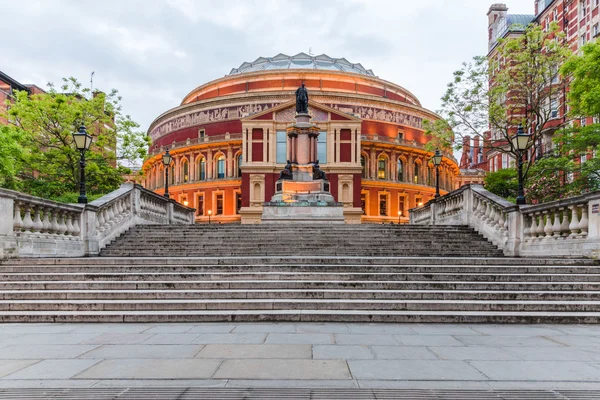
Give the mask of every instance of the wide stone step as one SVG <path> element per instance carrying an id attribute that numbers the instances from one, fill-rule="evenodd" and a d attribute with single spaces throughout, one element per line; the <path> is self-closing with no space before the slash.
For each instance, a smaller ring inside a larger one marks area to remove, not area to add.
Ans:
<path id="1" fill-rule="evenodd" d="M 600 291 L 525 291 L 495 290 L 480 291 L 458 290 L 365 290 L 347 289 L 343 290 L 327 289 L 315 289 L 311 290 L 297 289 L 263 289 L 249 290 L 245 289 L 207 290 L 141 290 L 0 290 L 0 299 L 5 300 L 140 300 L 167 299 L 310 299 L 376 299 L 399 300 L 541 300 L 567 301 L 580 300 L 600 301 Z"/>
<path id="2" fill-rule="evenodd" d="M 457 273 L 453 274 L 432 272 L 422 273 L 378 273 L 374 272 L 358 273 L 306 272 L 235 272 L 231 273 L 219 272 L 199 272 L 177 273 L 162 272 L 146 273 L 116 272 L 110 274 L 106 273 L 87 273 L 65 272 L 48 274 L 34 273 L 20 273 L 0 274 L 0 281 L 62 281 L 66 280 L 77 281 L 175 281 L 183 280 L 208 281 L 238 280 L 301 281 L 327 280 L 340 281 L 385 281 L 389 282 L 404 281 L 462 281 L 487 282 L 600 282 L 600 274 L 511 274 L 477 273 Z"/>
<path id="3" fill-rule="evenodd" d="M 374 300 L 290 299 L 217 299 L 191 300 L 186 300 L 30 300 L 12 301 L 0 300 L 0 311 L 152 311 L 169 310 L 173 311 L 196 310 L 319 310 L 370 310 L 409 311 L 504 311 L 508 312 L 525 311 L 569 312 L 600 312 L 600 301 L 545 301 L 481 300 Z"/>
<path id="4" fill-rule="evenodd" d="M 205 289 L 320 289 L 326 289 L 407 290 L 531 290 L 537 291 L 550 290 L 555 291 L 564 290 L 571 291 L 575 290 L 594 291 L 600 290 L 600 282 L 503 282 L 437 281 L 344 281 L 322 280 L 231 280 L 211 281 L 207 280 L 155 281 L 99 281 L 10 281 L 0 282 L 0 290 L 62 290 L 85 289 L 105 290 L 164 289 Z"/>
<path id="5" fill-rule="evenodd" d="M 175 311 L 168 311 L 19 311 L 0 311 L 0 322 L 12 323 L 21 322 L 72 322 L 84 323 L 95 322 L 129 322 L 133 323 L 168 322 L 273 322 L 281 321 L 300 322 L 373 322 L 408 323 L 561 323 L 600 323 L 600 312 L 534 312 L 530 311 L 512 312 L 490 311 L 411 311 L 347 310 L 243 310 L 229 311 L 225 310 Z"/>

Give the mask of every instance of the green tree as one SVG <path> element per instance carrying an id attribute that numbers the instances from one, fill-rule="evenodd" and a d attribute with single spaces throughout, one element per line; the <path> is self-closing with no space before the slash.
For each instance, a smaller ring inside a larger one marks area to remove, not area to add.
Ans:
<path id="1" fill-rule="evenodd" d="M 92 93 L 89 88 L 85 88 L 74 78 L 64 78 L 59 90 L 53 85 L 49 83 L 47 93 L 30 95 L 22 90 L 16 92 L 4 116 L 12 126 L 26 133 L 27 139 L 22 143 L 28 153 L 28 160 L 21 167 L 17 173 L 21 180 L 23 190 L 34 195 L 52 198 L 61 196 L 66 192 L 77 192 L 79 173 L 79 154 L 73 143 L 72 134 L 83 122 L 94 139 L 91 149 L 87 153 L 86 182 L 91 193 L 106 193 L 117 188 L 121 181 L 121 170 L 115 166 L 119 163 L 134 165 L 145 156 L 149 138 L 128 115 L 123 115 L 120 103 L 121 98 L 115 89 L 108 93 L 98 92 Z"/>
<path id="2" fill-rule="evenodd" d="M 22 183 L 18 175 L 21 170 L 28 159 L 29 151 L 25 145 L 27 141 L 27 133 L 13 126 L 0 126 L 0 187 L 2 187 L 14 190 L 18 190 L 22 188 Z"/>
<path id="3" fill-rule="evenodd" d="M 484 187 L 491 192 L 499 196 L 509 199 L 516 199 L 517 196 L 518 186 L 517 170 L 514 168 L 506 168 L 486 175 L 484 179 Z"/>
<path id="4" fill-rule="evenodd" d="M 518 152 L 513 146 L 511 140 L 520 124 L 533 136 L 531 141 L 534 153 L 541 145 L 542 134 L 547 130 L 547 124 L 553 117 L 552 108 L 558 108 L 565 82 L 560 79 L 559 68 L 572 52 L 564 41 L 564 37 L 555 23 L 546 31 L 534 24 L 524 27 L 522 35 L 500 39 L 490 58 L 481 56 L 475 57 L 472 61 L 463 63 L 462 68 L 454 73 L 454 79 L 448 84 L 439 113 L 444 120 L 426 123 L 427 132 L 434 138 L 435 145 L 461 148 L 464 137 L 479 138 L 485 150 L 506 154 L 516 160 Z M 527 158 L 524 162 L 524 176 L 527 177 L 533 158 Z"/>

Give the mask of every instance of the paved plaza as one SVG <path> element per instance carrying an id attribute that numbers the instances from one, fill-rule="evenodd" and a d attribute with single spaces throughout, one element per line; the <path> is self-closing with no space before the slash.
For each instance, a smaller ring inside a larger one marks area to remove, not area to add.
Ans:
<path id="1" fill-rule="evenodd" d="M 75 388 L 92 387 L 191 386 L 214 387 L 407 388 L 444 389 L 600 389 L 600 325 L 483 325 L 287 323 L 244 324 L 232 323 L 206 324 L 0 324 L 0 388 L 70 387 Z"/>

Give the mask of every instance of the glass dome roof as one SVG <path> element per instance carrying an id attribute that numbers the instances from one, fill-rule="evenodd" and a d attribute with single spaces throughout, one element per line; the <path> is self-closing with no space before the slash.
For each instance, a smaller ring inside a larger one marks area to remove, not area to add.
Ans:
<path id="1" fill-rule="evenodd" d="M 260 57 L 253 62 L 243 62 L 240 67 L 232 69 L 229 75 L 234 75 L 252 72 L 273 70 L 290 69 L 311 69 L 337 71 L 352 73 L 375 77 L 375 75 L 372 70 L 366 70 L 360 63 L 356 64 L 351 63 L 344 58 L 332 58 L 324 54 L 317 56 L 312 56 L 304 53 L 300 53 L 294 56 L 289 56 L 281 53 L 272 58 Z"/>

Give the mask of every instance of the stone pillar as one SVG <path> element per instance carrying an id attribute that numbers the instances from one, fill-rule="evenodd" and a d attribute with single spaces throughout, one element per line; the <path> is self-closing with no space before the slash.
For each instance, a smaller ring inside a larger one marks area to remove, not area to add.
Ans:
<path id="1" fill-rule="evenodd" d="M 231 146 L 228 146 L 227 153 L 226 162 L 227 168 L 226 173 L 228 178 L 233 176 L 233 157 L 232 150 Z"/>
<path id="2" fill-rule="evenodd" d="M 206 176 L 206 180 L 213 179 L 213 163 L 212 150 L 209 149 L 207 156 L 205 167 L 206 171 L 205 172 Z"/>
<path id="3" fill-rule="evenodd" d="M 311 139 L 308 133 L 300 132 L 297 139 L 298 146 L 296 150 L 296 155 L 298 164 L 302 165 L 309 164 L 310 162 Z"/>

